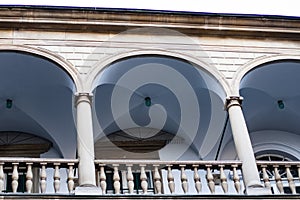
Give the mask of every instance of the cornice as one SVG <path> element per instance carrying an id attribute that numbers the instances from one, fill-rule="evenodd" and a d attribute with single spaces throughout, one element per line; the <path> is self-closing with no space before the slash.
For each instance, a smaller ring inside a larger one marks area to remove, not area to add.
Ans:
<path id="1" fill-rule="evenodd" d="M 9 28 L 18 29 L 27 29 L 57 31 L 90 32 L 117 32 L 125 30 L 129 28 L 146 27 L 155 27 L 175 29 L 187 34 L 228 36 L 239 37 L 258 37 L 287 38 L 296 40 L 300 40 L 300 18 L 263 16 L 235 15 L 195 13 L 186 13 L 163 11 L 159 12 L 155 12 L 132 10 L 111 10 L 73 9 L 29 7 L 2 7 L 0 9 L 0 29 L 5 29 Z"/>

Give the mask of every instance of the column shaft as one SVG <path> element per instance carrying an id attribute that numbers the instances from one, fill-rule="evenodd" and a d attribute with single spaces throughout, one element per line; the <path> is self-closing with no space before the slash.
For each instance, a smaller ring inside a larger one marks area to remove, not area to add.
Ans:
<path id="1" fill-rule="evenodd" d="M 79 163 L 78 169 L 79 181 L 79 186 L 96 186 L 95 170 L 94 159 L 94 150 L 93 131 L 92 118 L 91 99 L 91 95 L 86 93 L 82 93 L 76 96 L 76 100 L 77 114 L 77 147 Z"/>
<path id="2" fill-rule="evenodd" d="M 247 127 L 241 107 L 240 103 L 242 99 L 239 97 L 232 97 L 227 100 L 227 108 L 231 125 L 234 142 L 239 159 L 243 162 L 242 167 L 243 174 L 243 178 L 246 189 L 249 187 L 262 187 L 254 154 Z"/>

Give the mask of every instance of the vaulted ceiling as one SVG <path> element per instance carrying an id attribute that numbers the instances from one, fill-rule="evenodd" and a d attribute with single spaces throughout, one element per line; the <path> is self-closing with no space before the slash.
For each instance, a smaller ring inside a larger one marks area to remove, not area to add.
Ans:
<path id="1" fill-rule="evenodd" d="M 65 71 L 60 68 L 57 64 L 50 61 L 45 58 L 30 54 L 11 51 L 0 51 L 0 131 L 17 131 L 32 134 L 46 139 L 52 142 L 56 151 L 63 157 L 74 157 L 76 150 L 76 134 L 73 116 L 73 97 L 74 83 Z M 11 108 L 7 104 L 11 100 Z"/>
<path id="2" fill-rule="evenodd" d="M 201 159 L 209 154 L 216 145 L 222 131 L 225 119 L 225 113 L 223 109 L 223 102 L 225 98 L 224 91 L 216 79 L 196 65 L 182 60 L 164 56 L 146 56 L 131 57 L 116 62 L 107 67 L 97 80 L 97 86 L 94 91 L 95 95 L 95 107 L 96 119 L 95 124 L 99 124 L 95 127 L 96 138 L 116 132 L 120 130 L 124 130 L 136 127 L 145 127 L 152 128 L 176 135 L 184 139 L 187 146 L 193 149 Z M 207 148 L 200 149 L 204 145 L 208 145 Z"/>
<path id="3" fill-rule="evenodd" d="M 240 93 L 244 98 L 243 109 L 247 122 L 248 127 L 251 132 L 262 130 L 280 130 L 300 134 L 300 63 L 293 61 L 282 61 L 280 62 L 268 63 L 251 71 L 245 76 L 241 82 Z"/>
<path id="4" fill-rule="evenodd" d="M 300 159 L 300 148 L 299 150 L 300 137 L 300 62 L 295 60 L 280 60 L 274 62 L 266 63 L 256 67 L 247 73 L 243 78 L 240 85 L 240 94 L 244 99 L 242 106 L 243 111 L 255 154 L 258 156 L 273 155 L 286 157 L 292 160 Z M 223 159 L 235 159 L 230 155 L 236 155 L 231 147 L 233 146 L 230 127 L 228 126 L 224 142 L 225 148 Z"/>

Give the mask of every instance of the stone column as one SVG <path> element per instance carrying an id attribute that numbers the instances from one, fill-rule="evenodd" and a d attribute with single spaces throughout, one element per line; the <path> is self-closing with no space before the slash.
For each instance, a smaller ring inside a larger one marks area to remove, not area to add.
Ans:
<path id="1" fill-rule="evenodd" d="M 92 95 L 88 93 L 78 93 L 75 98 L 75 105 L 77 109 L 77 150 L 79 162 L 78 170 L 79 180 L 79 186 L 82 187 L 90 187 L 88 186 L 95 187 L 96 185 L 95 169 L 94 160 L 94 146 L 93 135 L 92 112 Z"/>
<path id="2" fill-rule="evenodd" d="M 245 185 L 246 193 L 249 194 L 269 194 L 269 191 L 264 188 L 260 180 L 260 179 L 253 150 L 248 131 L 244 117 L 241 107 L 242 97 L 233 96 L 226 99 L 226 104 L 225 106 L 228 112 L 235 146 L 238 156 L 242 163 L 243 180 Z"/>

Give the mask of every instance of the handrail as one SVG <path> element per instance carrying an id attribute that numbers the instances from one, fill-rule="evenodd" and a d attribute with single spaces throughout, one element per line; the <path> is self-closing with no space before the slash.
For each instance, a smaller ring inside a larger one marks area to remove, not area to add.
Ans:
<path id="1" fill-rule="evenodd" d="M 61 163 L 77 163 L 80 161 L 77 159 L 72 159 L 54 158 L 34 158 L 16 157 L 0 157 L 0 162 L 25 162 L 23 163 L 31 162 L 54 163 L 58 162 Z"/>
<path id="2" fill-rule="evenodd" d="M 78 159 L 65 159 L 43 158 L 20 158 L 4 157 L 0 157 L 0 193 L 7 192 L 17 193 L 20 180 L 25 187 L 26 187 L 24 192 L 29 193 L 48 193 L 47 186 L 48 180 L 53 181 L 53 185 L 52 190 L 56 193 L 60 192 L 61 188 L 61 185 L 65 184 L 69 193 L 73 193 L 75 184 L 74 179 L 74 169 L 76 169 L 78 165 Z M 18 179 L 20 175 L 25 176 L 26 182 Z M 6 188 L 5 185 L 11 185 L 11 189 Z M 9 181 L 8 176 L 10 178 L 11 183 L 7 182 Z M 61 171 L 61 169 L 66 169 L 66 171 Z"/>
<path id="3" fill-rule="evenodd" d="M 300 161 L 257 161 L 255 162 L 259 165 L 300 165 Z"/>
<path id="4" fill-rule="evenodd" d="M 120 160 L 116 159 L 110 160 L 101 160 L 97 159 L 99 160 L 95 160 L 95 164 L 138 164 L 165 165 L 171 165 L 169 164 L 176 165 L 227 165 L 242 165 L 242 162 L 240 161 L 235 160 L 233 161 L 228 160 L 216 161 L 169 161 L 151 160 Z"/>

